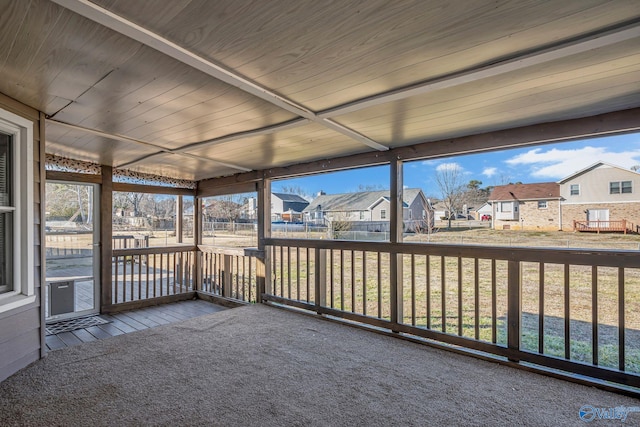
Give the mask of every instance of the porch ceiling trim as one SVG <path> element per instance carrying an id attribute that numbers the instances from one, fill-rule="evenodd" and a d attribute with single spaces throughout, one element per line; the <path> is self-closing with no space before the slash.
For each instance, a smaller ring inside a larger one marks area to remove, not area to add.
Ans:
<path id="1" fill-rule="evenodd" d="M 324 118 L 334 117 L 379 105 L 403 99 L 492 77 L 519 70 L 607 46 L 640 37 L 640 22 L 634 21 L 633 23 L 599 32 L 527 54 L 523 56 L 519 55 L 499 62 L 470 70 L 452 74 L 399 89 L 379 94 L 373 96 L 319 112 L 318 116 Z"/>
<path id="2" fill-rule="evenodd" d="M 52 0 L 57 4 L 82 16 L 158 51 L 172 58 L 207 74 L 217 79 L 242 90 L 281 108 L 306 119 L 313 121 L 379 151 L 387 151 L 388 147 L 378 143 L 357 132 L 330 119 L 321 117 L 312 111 L 299 104 L 264 87 L 232 71 L 205 59 L 182 47 L 144 28 L 86 0 Z"/>

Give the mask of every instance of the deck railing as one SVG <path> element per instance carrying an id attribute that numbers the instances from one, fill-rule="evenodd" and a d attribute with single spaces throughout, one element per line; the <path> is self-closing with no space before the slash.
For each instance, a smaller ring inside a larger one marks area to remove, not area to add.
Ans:
<path id="1" fill-rule="evenodd" d="M 636 251 L 518 248 L 367 242 L 267 239 L 267 251 L 270 257 L 271 276 L 263 299 L 382 328 L 491 354 L 519 363 L 525 362 L 625 385 L 640 387 L 640 257 Z"/>
<path id="2" fill-rule="evenodd" d="M 262 251 L 253 248 L 247 249 L 221 248 L 220 247 L 183 245 L 185 246 L 117 249 L 113 251 L 113 255 L 110 311 L 115 306 L 130 308 L 132 303 L 146 301 L 150 304 L 158 301 L 149 301 L 160 298 L 191 295 L 196 292 L 222 297 L 243 302 L 255 302 L 260 301 L 265 275 Z"/>
<path id="3" fill-rule="evenodd" d="M 196 278 L 195 261 L 195 246 L 184 246 L 122 249 L 113 250 L 113 270 L 111 301 L 112 305 L 144 300 L 160 297 L 187 293 L 195 291 Z"/>
<path id="4" fill-rule="evenodd" d="M 624 220 L 600 221 L 573 221 L 573 230 L 583 232 L 623 232 L 625 235 L 628 232 L 635 232 L 636 228 L 633 223 L 623 219 Z"/>
<path id="5" fill-rule="evenodd" d="M 211 294 L 246 302 L 255 302 L 259 300 L 258 284 L 264 273 L 260 273 L 263 257 L 262 252 L 255 249 L 244 249 L 224 248 L 208 246 L 198 246 L 201 254 L 201 269 L 202 275 L 200 291 Z"/>

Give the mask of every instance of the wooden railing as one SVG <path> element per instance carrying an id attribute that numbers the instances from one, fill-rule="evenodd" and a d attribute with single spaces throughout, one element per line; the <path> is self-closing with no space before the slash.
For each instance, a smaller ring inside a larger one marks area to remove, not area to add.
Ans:
<path id="1" fill-rule="evenodd" d="M 155 298 L 192 292 L 196 291 L 195 246 L 176 246 L 174 247 L 138 248 L 130 249 L 118 249 L 113 251 L 113 270 L 111 301 L 112 305 L 127 303 Z"/>
<path id="2" fill-rule="evenodd" d="M 202 275 L 200 291 L 211 294 L 246 302 L 258 302 L 260 295 L 258 289 L 259 283 L 264 281 L 263 256 L 262 252 L 255 249 L 238 249 L 207 246 L 200 246 L 199 250 L 201 254 L 201 269 Z"/>
<path id="3" fill-rule="evenodd" d="M 266 239 L 271 275 L 263 299 L 394 331 L 486 353 L 517 363 L 528 363 L 628 386 L 640 387 L 640 258 L 635 251 L 517 248 L 365 242 L 280 239 Z"/>
<path id="4" fill-rule="evenodd" d="M 573 230 L 583 232 L 623 232 L 625 235 L 628 232 L 635 232 L 636 228 L 633 223 L 623 219 L 624 220 L 606 221 L 573 221 Z"/>
<path id="5" fill-rule="evenodd" d="M 184 245 L 186 246 L 117 249 L 113 251 L 111 294 L 110 307 L 102 311 L 113 311 L 144 306 L 177 298 L 192 297 L 197 292 L 243 302 L 259 302 L 264 286 L 265 271 L 262 252 L 255 249 L 239 249 Z"/>

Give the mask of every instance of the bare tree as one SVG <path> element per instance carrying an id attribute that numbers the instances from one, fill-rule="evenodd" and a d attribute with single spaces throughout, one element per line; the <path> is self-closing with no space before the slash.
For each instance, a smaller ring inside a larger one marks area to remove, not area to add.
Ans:
<path id="1" fill-rule="evenodd" d="M 440 190 L 442 201 L 448 213 L 448 228 L 451 228 L 451 220 L 461 205 L 462 200 L 467 189 L 464 183 L 463 170 L 459 164 L 455 163 L 444 163 L 437 167 L 435 176 L 437 184 Z"/>

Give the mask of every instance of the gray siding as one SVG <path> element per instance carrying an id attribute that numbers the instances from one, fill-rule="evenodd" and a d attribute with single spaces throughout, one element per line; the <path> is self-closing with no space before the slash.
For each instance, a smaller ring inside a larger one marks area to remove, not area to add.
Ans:
<path id="1" fill-rule="evenodd" d="M 40 246 L 42 230 L 40 226 L 41 217 L 40 191 L 42 183 L 40 177 L 40 142 L 41 138 L 38 112 L 5 96 L 0 93 L 0 108 L 4 109 L 33 121 L 34 125 L 34 215 L 34 268 L 35 292 L 37 298 L 35 303 L 10 311 L 0 314 L 0 382 L 40 358 L 42 353 L 43 331 L 44 323 L 40 307 L 41 283 L 41 250 Z"/>

